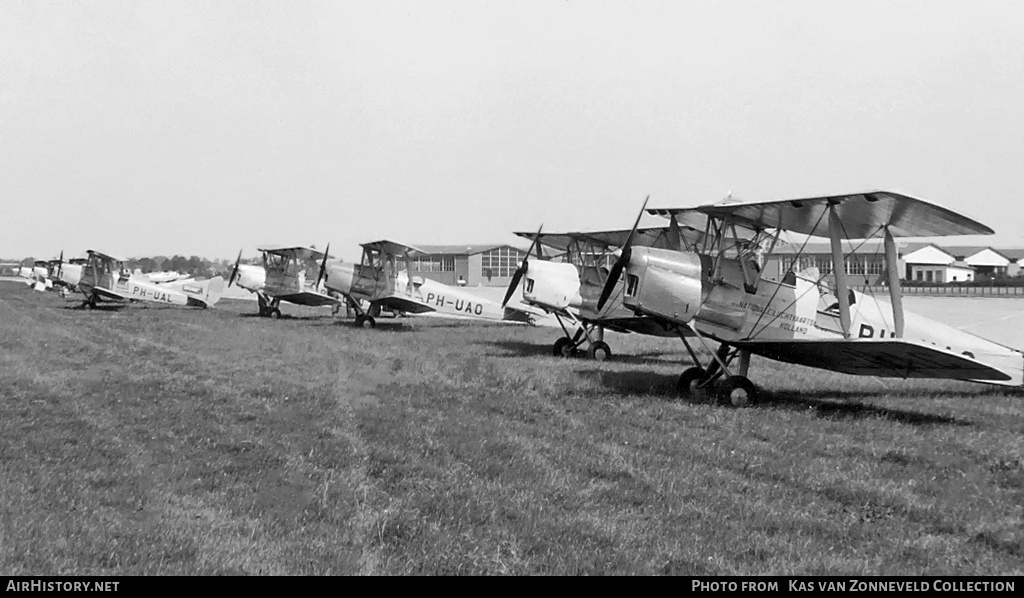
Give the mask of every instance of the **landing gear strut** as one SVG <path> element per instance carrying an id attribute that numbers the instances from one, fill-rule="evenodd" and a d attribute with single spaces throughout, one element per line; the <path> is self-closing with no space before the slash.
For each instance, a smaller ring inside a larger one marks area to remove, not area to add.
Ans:
<path id="1" fill-rule="evenodd" d="M 367 329 L 371 329 L 375 327 L 376 323 L 375 318 L 380 316 L 380 305 L 371 303 L 368 310 L 363 310 L 360 304 L 351 297 L 346 295 L 347 302 L 346 307 L 356 312 L 354 323 L 356 327 Z"/>
<path id="2" fill-rule="evenodd" d="M 720 404 L 735 407 L 742 407 L 756 402 L 759 394 L 758 389 L 747 377 L 750 353 L 743 349 L 731 347 L 723 343 L 705 368 L 699 365 L 684 370 L 677 383 L 677 389 L 680 395 L 686 397 L 698 397 L 708 393 Z M 698 357 L 685 336 L 680 335 L 695 364 L 700 364 Z M 696 338 L 707 347 L 702 337 L 698 334 Z M 730 364 L 734 364 L 733 370 L 729 368 Z"/>
<path id="3" fill-rule="evenodd" d="M 575 334 L 571 334 L 560 316 L 556 315 L 556 319 L 564 332 L 564 336 L 557 339 L 553 346 L 553 355 L 557 357 L 573 357 L 577 355 L 579 350 L 586 343 L 585 353 L 588 358 L 598 361 L 605 361 L 611 359 L 612 355 L 610 347 L 604 340 L 604 328 L 600 326 L 583 322 L 578 322 Z"/>
<path id="4" fill-rule="evenodd" d="M 281 312 L 279 308 L 280 302 L 280 298 L 274 298 L 272 299 L 260 292 L 257 292 L 257 298 L 259 306 L 259 310 L 258 313 L 259 317 L 268 317 L 272 319 L 279 319 L 281 316 Z"/>

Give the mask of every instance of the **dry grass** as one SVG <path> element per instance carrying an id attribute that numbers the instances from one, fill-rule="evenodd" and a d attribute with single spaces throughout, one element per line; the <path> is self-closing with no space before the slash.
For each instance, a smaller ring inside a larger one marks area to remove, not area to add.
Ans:
<path id="1" fill-rule="evenodd" d="M 0 289 L 0 572 L 7 574 L 713 574 L 1024 574 L 1024 416 L 1020 394 L 977 385 L 861 379 L 756 360 L 750 376 L 775 393 L 771 404 L 740 410 L 675 400 L 673 391 L 684 351 L 670 339 L 609 335 L 618 360 L 603 364 L 549 357 L 555 330 L 421 319 L 384 323 L 375 331 L 358 330 L 309 310 L 289 309 L 294 318 L 272 321 L 247 316 L 254 303 L 226 301 L 209 311 L 137 306 L 119 311 L 71 311 L 58 297 L 4 284 Z"/>

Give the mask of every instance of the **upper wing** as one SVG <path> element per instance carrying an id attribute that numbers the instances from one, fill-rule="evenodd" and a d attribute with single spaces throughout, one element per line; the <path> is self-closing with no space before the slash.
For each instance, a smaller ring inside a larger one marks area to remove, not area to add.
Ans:
<path id="1" fill-rule="evenodd" d="M 324 258 L 324 253 L 311 247 L 303 246 L 275 245 L 263 245 L 257 247 L 257 250 L 266 253 L 284 256 L 289 258 L 297 254 L 300 259 L 307 259 L 320 260 Z"/>
<path id="2" fill-rule="evenodd" d="M 1012 375 L 967 356 L 905 339 L 889 339 L 885 340 L 859 339 L 855 340 L 757 340 L 729 342 L 733 345 L 771 359 L 849 374 L 910 378 L 931 378 L 998 382 L 1012 380 Z"/>
<path id="3" fill-rule="evenodd" d="M 398 256 L 402 256 L 408 254 L 424 254 L 427 252 L 414 247 L 400 243 L 387 240 L 380 240 L 360 244 L 364 248 L 374 250 L 384 253 Z"/>
<path id="4" fill-rule="evenodd" d="M 992 229 L 968 217 L 920 199 L 888 191 L 872 191 L 862 193 L 795 199 L 711 204 L 691 208 L 649 209 L 649 213 L 669 217 L 681 214 L 687 224 L 686 216 L 695 215 L 720 218 L 728 217 L 731 222 L 754 229 L 775 228 L 815 236 L 828 236 L 827 208 L 834 205 L 844 230 L 844 236 L 849 239 L 873 237 L 884 226 L 888 226 L 893 235 L 911 237 L 980 234 L 995 234 Z"/>
<path id="5" fill-rule="evenodd" d="M 88 250 L 87 253 L 90 254 L 94 254 L 104 259 L 112 260 L 116 262 L 124 262 L 128 261 L 127 258 L 120 257 L 109 254 L 95 250 Z"/>
<path id="6" fill-rule="evenodd" d="M 630 229 L 617 230 L 556 233 L 541 233 L 539 242 L 543 245 L 561 251 L 567 251 L 570 245 L 575 241 L 588 241 L 596 245 L 611 249 L 623 246 L 631 231 Z M 671 227 L 657 227 L 638 228 L 633 240 L 633 245 L 638 246 L 669 248 L 670 244 L 669 236 Z M 680 231 L 687 243 L 692 243 L 703 236 L 702 232 L 688 226 L 681 226 Z M 515 232 L 516 235 L 532 241 L 537 236 L 537 232 Z"/>

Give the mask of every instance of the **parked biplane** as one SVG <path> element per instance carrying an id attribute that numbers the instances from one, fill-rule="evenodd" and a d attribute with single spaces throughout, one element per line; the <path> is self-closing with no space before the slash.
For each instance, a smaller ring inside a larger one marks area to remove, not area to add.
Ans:
<path id="1" fill-rule="evenodd" d="M 223 289 L 223 279 L 219 276 L 208 280 L 198 281 L 191 280 L 158 284 L 150 281 L 143 276 L 137 276 L 128 271 L 125 265 L 126 259 L 89 249 L 86 264 L 82 267 L 81 276 L 77 283 L 77 288 L 86 296 L 83 307 L 94 308 L 101 302 L 118 302 L 141 301 L 207 308 L 214 305 L 220 299 Z"/>
<path id="2" fill-rule="evenodd" d="M 542 233 L 515 232 L 518 236 L 532 240 L 529 252 L 512 276 L 502 305 L 507 305 L 521 281 L 523 286 L 522 301 L 554 315 L 564 334 L 553 343 L 553 355 L 564 357 L 574 356 L 585 343 L 587 357 L 601 361 L 611 358 L 612 351 L 605 339 L 605 330 L 659 336 L 677 336 L 675 331 L 662 325 L 660 321 L 625 308 L 621 302 L 622 287 L 620 283 L 602 310 L 597 308 L 597 301 L 606 282 L 611 264 L 616 257 L 615 250 L 626 242 L 631 229 L 606 231 L 557 233 Z M 664 227 L 638 228 L 633 235 L 632 243 L 637 246 L 658 247 L 678 250 L 692 246 L 702 233 L 690 227 L 679 227 L 674 220 L 672 225 Z M 562 262 L 544 261 L 541 245 L 562 254 Z M 538 259 L 534 260 L 529 255 L 535 252 Z"/>
<path id="3" fill-rule="evenodd" d="M 262 317 L 279 318 L 281 314 L 279 306 L 282 301 L 311 307 L 332 306 L 335 310 L 343 304 L 340 299 L 329 294 L 325 288 L 326 266 L 329 256 L 327 251 L 321 252 L 312 247 L 294 246 L 265 246 L 256 248 L 262 253 L 262 265 L 242 264 L 240 251 L 229 280 L 228 286 L 235 284 L 256 294 L 259 307 L 258 315 Z M 316 280 L 307 282 L 306 271 L 318 263 L 319 267 Z"/>
<path id="4" fill-rule="evenodd" d="M 601 307 L 611 298 L 621 275 L 625 274 L 624 306 L 677 331 L 696 366 L 683 371 L 677 384 L 682 395 L 708 389 L 720 379 L 718 398 L 737 407 L 759 397 L 757 389 L 747 376 L 751 355 L 843 373 L 884 377 L 950 379 L 1018 386 L 1024 382 L 1024 353 L 903 310 L 895 237 L 925 237 L 994 233 L 990 228 L 967 217 L 919 199 L 883 190 L 862 193 L 770 201 L 712 204 L 689 208 L 651 209 L 647 212 L 689 224 L 703 221 L 704 237 L 688 251 L 637 246 L 635 232 L 626 240 L 609 276 L 597 305 Z M 812 278 L 799 272 L 800 255 L 796 255 L 779 281 L 766 279 L 749 247 L 769 244 L 767 260 L 781 232 L 830 238 L 834 271 Z M 863 241 L 883 236 L 889 301 L 854 289 L 847 270 L 858 245 L 844 255 L 843 239 Z M 713 356 L 703 367 L 686 334 L 688 330 Z M 741 242 L 740 229 L 753 233 L 756 244 Z"/>
<path id="5" fill-rule="evenodd" d="M 27 285 L 37 290 L 42 291 L 53 287 L 53 281 L 50 279 L 49 262 L 45 260 L 35 260 L 32 267 L 25 266 L 18 268 L 18 276 L 24 278 Z"/>
<path id="6" fill-rule="evenodd" d="M 490 300 L 476 296 L 462 289 L 418 276 L 412 276 L 411 257 L 424 252 L 413 247 L 390 241 L 384 240 L 361 244 L 363 251 L 360 264 L 332 264 L 327 268 L 326 287 L 344 296 L 356 313 L 355 325 L 368 328 L 374 327 L 382 309 L 404 314 L 434 313 L 442 315 L 492 320 L 532 323 L 534 315 L 528 309 L 501 306 Z"/>

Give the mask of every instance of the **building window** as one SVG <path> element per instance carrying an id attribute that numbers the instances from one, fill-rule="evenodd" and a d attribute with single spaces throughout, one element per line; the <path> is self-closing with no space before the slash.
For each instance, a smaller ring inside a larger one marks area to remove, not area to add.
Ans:
<path id="1" fill-rule="evenodd" d="M 867 264 L 867 275 L 881 275 L 885 270 L 885 264 L 884 259 L 880 258 L 870 259 Z"/>
<path id="2" fill-rule="evenodd" d="M 442 255 L 426 255 L 409 259 L 414 270 L 420 272 L 455 272 L 455 257 Z"/>
<path id="3" fill-rule="evenodd" d="M 481 254 L 481 275 L 489 280 L 495 277 L 502 278 L 511 276 L 525 257 L 526 253 L 510 247 L 499 247 Z"/>

